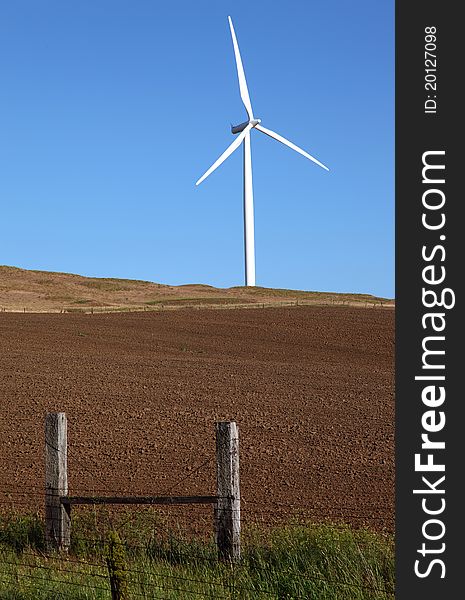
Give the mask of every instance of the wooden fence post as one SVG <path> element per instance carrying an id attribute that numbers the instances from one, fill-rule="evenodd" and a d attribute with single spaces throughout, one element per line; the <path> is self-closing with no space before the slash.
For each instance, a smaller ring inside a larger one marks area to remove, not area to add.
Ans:
<path id="1" fill-rule="evenodd" d="M 68 496 L 67 467 L 67 421 L 65 413 L 47 413 L 45 421 L 45 538 L 47 550 L 68 550 L 70 543 L 70 505 L 64 506 L 60 501 L 60 496 Z"/>
<path id="2" fill-rule="evenodd" d="M 217 493 L 218 499 L 215 512 L 216 536 L 216 541 L 220 558 L 233 562 L 240 560 L 240 495 L 239 472 L 239 447 L 238 430 L 236 422 L 216 422 L 216 450 L 217 472 Z"/>

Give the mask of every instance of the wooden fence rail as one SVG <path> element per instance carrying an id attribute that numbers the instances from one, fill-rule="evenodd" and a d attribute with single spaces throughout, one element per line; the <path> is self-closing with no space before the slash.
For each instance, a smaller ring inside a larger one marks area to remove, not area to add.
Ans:
<path id="1" fill-rule="evenodd" d="M 60 502 L 65 505 L 75 505 L 122 504 L 128 505 L 132 504 L 137 505 L 173 505 L 196 504 L 216 504 L 218 500 L 218 496 L 176 496 L 160 497 L 150 496 L 140 497 L 128 496 L 130 497 L 108 496 L 87 497 L 79 496 L 60 496 Z"/>
<path id="2" fill-rule="evenodd" d="M 239 450 L 238 428 L 235 422 L 216 422 L 216 458 L 217 492 L 215 496 L 206 495 L 201 496 L 74 496 L 69 494 L 68 487 L 67 458 L 67 421 L 65 413 L 47 413 L 45 421 L 45 525 L 46 545 L 48 550 L 68 550 L 71 542 L 71 506 L 76 505 L 115 504 L 138 505 L 175 505 L 208 504 L 214 505 L 215 536 L 219 557 L 223 560 L 234 562 L 240 560 L 240 526 Z"/>

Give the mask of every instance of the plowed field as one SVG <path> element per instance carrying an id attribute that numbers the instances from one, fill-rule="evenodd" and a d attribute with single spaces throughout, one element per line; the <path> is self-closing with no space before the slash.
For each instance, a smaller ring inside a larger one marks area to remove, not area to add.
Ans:
<path id="1" fill-rule="evenodd" d="M 0 502 L 5 506 L 42 508 L 43 474 L 43 424 L 46 411 L 66 411 L 68 418 L 70 494 L 215 494 L 214 423 L 218 420 L 236 419 L 240 432 L 241 486 L 244 512 L 252 518 L 287 518 L 296 513 L 322 518 L 342 518 L 350 523 L 392 528 L 394 495 L 394 310 L 329 306 L 241 310 L 185 310 L 158 312 L 87 315 L 83 314 L 0 314 Z"/>

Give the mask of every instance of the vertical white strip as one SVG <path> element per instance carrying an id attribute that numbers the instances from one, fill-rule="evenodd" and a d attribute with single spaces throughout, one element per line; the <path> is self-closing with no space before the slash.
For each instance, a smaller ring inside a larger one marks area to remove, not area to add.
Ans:
<path id="1" fill-rule="evenodd" d="M 251 144 L 250 139 L 250 133 L 249 131 L 243 141 L 244 147 L 244 230 L 245 252 L 245 286 L 255 286 L 255 254 L 254 231 L 253 187 L 252 182 Z"/>

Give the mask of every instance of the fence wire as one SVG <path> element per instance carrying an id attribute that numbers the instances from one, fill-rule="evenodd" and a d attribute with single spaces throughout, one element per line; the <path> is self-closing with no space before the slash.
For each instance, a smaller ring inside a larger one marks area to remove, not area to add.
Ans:
<path id="1" fill-rule="evenodd" d="M 188 528 L 193 515 L 186 515 L 175 507 L 148 506 L 148 510 L 153 513 L 167 513 L 167 520 L 153 525 L 152 537 L 144 543 L 124 540 L 119 542 L 128 556 L 128 565 L 125 569 L 130 592 L 129 598 L 147 598 L 172 600 L 176 598 L 252 599 L 259 598 L 282 598 L 278 591 L 260 584 L 251 585 L 242 580 L 248 576 L 246 564 L 232 564 L 228 567 L 218 561 L 212 542 L 206 551 L 193 552 L 191 547 L 189 556 L 178 555 L 176 547 L 170 550 L 169 542 L 172 531 L 179 532 Z M 42 586 L 81 589 L 107 594 L 110 598 L 110 585 L 104 557 L 108 547 L 107 532 L 115 528 L 124 528 L 135 515 L 130 514 L 128 519 L 112 523 L 111 517 L 96 513 L 96 526 L 103 530 L 83 534 L 79 531 L 71 533 L 74 546 L 86 545 L 87 556 L 73 554 L 72 547 L 68 556 L 25 547 L 13 560 L 2 546 L 2 529 L 6 522 L 0 520 L 0 586 L 18 586 L 33 589 Z M 285 566 L 268 565 L 272 576 L 281 580 L 296 576 L 300 586 L 317 586 L 311 589 L 339 589 L 341 598 L 390 598 L 394 596 L 393 582 L 386 580 L 384 585 L 375 579 L 370 584 L 368 574 L 366 582 L 346 580 L 348 575 L 326 577 L 320 574 L 311 572 L 313 566 L 308 564 L 308 569 L 293 571 Z M 264 536 L 271 535 L 276 528 L 285 527 L 289 529 L 309 525 L 308 514 L 292 519 L 276 519 L 276 513 L 262 506 L 260 502 L 244 499 L 241 520 L 245 544 L 249 533 L 257 530 Z M 197 514 L 205 516 L 205 524 L 212 531 L 212 506 L 196 506 Z M 193 565 L 199 566 L 199 573 L 212 572 L 208 577 L 179 572 L 175 569 L 190 569 Z M 23 492 L 12 489 L 2 489 L 0 493 L 16 496 L 16 504 L 21 505 L 21 500 L 17 496 Z M 352 539 L 337 538 L 337 544 L 342 548 L 345 544 L 349 548 L 355 544 Z M 372 520 L 376 515 L 350 514 L 351 518 Z M 308 599 L 307 593 L 292 592 L 294 600 Z M 137 558 L 140 554 L 147 558 L 143 568 L 137 567 Z M 43 497 L 44 491 L 33 487 L 37 497 Z M 313 507 L 314 512 L 319 509 L 320 518 L 324 515 L 321 507 Z M 128 513 L 140 512 L 132 506 Z M 169 518 L 174 518 L 174 527 L 169 525 Z M 344 517 L 350 516 L 347 511 L 342 511 Z M 363 544 L 370 547 L 366 539 Z M 199 469 L 207 463 L 200 463 Z M 22 505 L 27 506 L 27 502 L 23 500 Z M 380 510 L 379 505 L 372 510 Z"/>

